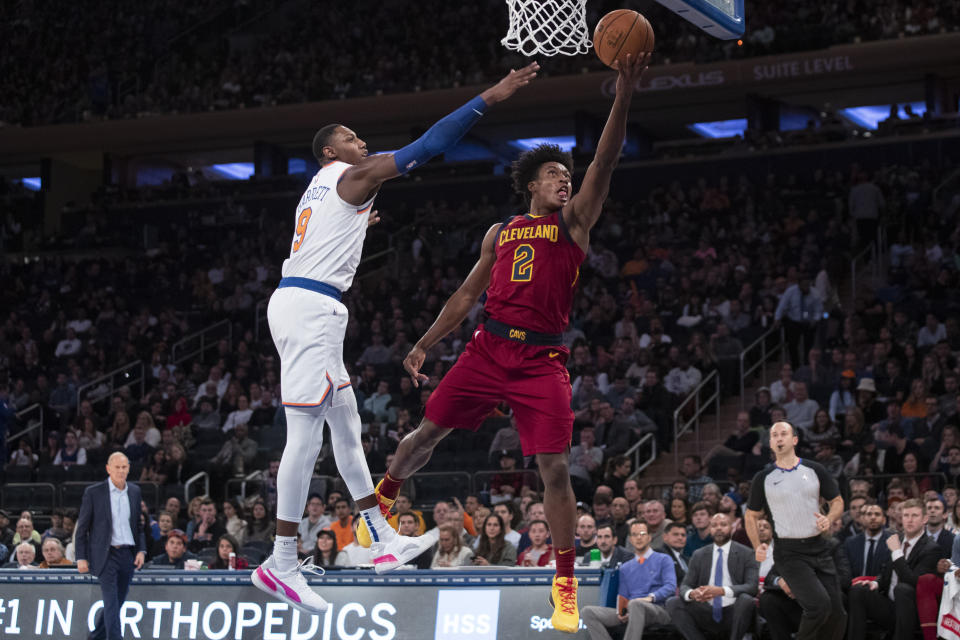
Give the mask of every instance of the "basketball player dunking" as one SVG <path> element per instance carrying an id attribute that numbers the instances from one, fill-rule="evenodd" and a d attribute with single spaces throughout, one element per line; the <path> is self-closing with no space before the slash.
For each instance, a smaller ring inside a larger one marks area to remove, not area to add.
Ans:
<path id="1" fill-rule="evenodd" d="M 435 543 L 435 535 L 410 538 L 398 535 L 382 517 L 360 441 L 361 421 L 342 356 L 348 309 L 340 302 L 342 292 L 350 287 L 359 263 L 367 227 L 378 220 L 371 207 L 381 185 L 453 147 L 489 106 L 504 100 L 535 77 L 539 66 L 535 62 L 518 71 L 511 71 L 504 79 L 432 126 L 421 138 L 393 154 L 368 155 L 366 145 L 352 130 L 336 123 L 321 128 L 313 140 L 313 151 L 321 166 L 300 200 L 296 214 L 296 227 L 289 258 L 283 263 L 283 277 L 268 306 L 268 323 L 281 360 L 282 398 L 287 420 L 287 438 L 277 478 L 277 534 L 272 555 L 250 576 L 258 589 L 308 613 L 323 612 L 328 603 L 309 587 L 303 573 L 316 567 L 297 563 L 297 531 L 303 513 L 313 469 L 322 444 L 323 422 L 329 423 L 335 458 L 340 472 L 359 509 L 367 539 L 371 539 L 375 570 L 382 574 L 413 559 Z"/>
<path id="2" fill-rule="evenodd" d="M 569 478 L 568 451 L 572 435 L 571 387 L 565 364 L 569 354 L 560 337 L 566 328 L 581 264 L 589 245 L 589 232 L 598 220 L 623 143 L 631 96 L 650 56 L 641 56 L 619 66 L 615 101 L 578 194 L 572 195 L 572 157 L 555 146 L 543 145 L 522 154 L 513 166 L 514 188 L 525 197 L 530 212 L 492 226 L 483 239 L 480 258 L 461 287 L 450 297 L 434 323 L 403 361 L 415 384 L 429 379 L 420 372 L 427 350 L 461 324 L 480 295 L 487 290 L 486 312 L 489 318 L 475 333 L 465 351 L 429 398 L 425 418 L 416 430 L 402 440 L 387 474 L 376 490 L 383 509 L 391 507 L 403 481 L 427 463 L 436 444 L 454 429 L 476 430 L 499 402 L 506 401 L 514 410 L 524 455 L 536 455 L 545 488 L 544 504 L 556 554 L 556 569 L 551 596 L 554 604 L 553 627 L 571 633 L 578 631 L 577 582 L 573 574 L 574 558 L 575 500 Z M 359 543 L 370 542 L 358 528 Z"/>

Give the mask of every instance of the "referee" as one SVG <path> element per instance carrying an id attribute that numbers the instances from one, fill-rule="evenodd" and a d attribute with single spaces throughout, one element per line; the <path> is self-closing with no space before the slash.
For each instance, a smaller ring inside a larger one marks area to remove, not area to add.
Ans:
<path id="1" fill-rule="evenodd" d="M 839 640 L 843 638 L 846 628 L 846 618 L 836 570 L 828 541 L 823 535 L 843 514 L 843 503 L 836 480 L 818 463 L 798 458 L 794 450 L 798 440 L 795 429 L 790 423 L 781 421 L 774 424 L 770 431 L 770 444 L 775 454 L 775 462 L 756 474 L 753 480 L 745 517 L 746 532 L 755 549 L 757 562 L 765 561 L 768 545 L 760 543 L 757 522 L 768 511 L 771 515 L 775 539 L 774 560 L 782 581 L 786 582 L 803 611 L 796 640 Z M 819 508 L 821 497 L 830 502 L 829 515 L 823 516 Z"/>

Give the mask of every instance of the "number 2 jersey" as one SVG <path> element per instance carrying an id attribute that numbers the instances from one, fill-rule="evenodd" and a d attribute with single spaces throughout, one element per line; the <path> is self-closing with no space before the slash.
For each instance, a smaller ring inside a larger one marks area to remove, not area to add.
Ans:
<path id="1" fill-rule="evenodd" d="M 373 203 L 374 197 L 359 206 L 347 203 L 337 194 L 337 185 L 343 174 L 351 165 L 338 160 L 321 168 L 313 178 L 301 198 L 296 211 L 296 225 L 289 258 L 284 261 L 282 268 L 282 277 L 301 277 L 324 282 L 343 292 L 349 289 L 359 264 L 368 224 L 368 215 Z"/>
<path id="2" fill-rule="evenodd" d="M 502 323 L 540 333 L 562 334 L 567 328 L 580 266 L 586 254 L 573 240 L 559 210 L 553 213 L 540 216 L 518 215 L 505 222 L 498 231 L 495 241 L 496 260 L 492 268 L 485 309 L 490 317 Z"/>

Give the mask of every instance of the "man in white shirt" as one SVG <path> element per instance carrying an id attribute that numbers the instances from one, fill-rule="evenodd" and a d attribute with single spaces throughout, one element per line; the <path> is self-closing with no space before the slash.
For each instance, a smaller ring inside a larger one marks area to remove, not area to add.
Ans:
<path id="1" fill-rule="evenodd" d="M 719 513 L 711 518 L 711 533 L 714 543 L 696 551 L 690 561 L 687 574 L 679 588 L 680 596 L 668 599 L 666 606 L 672 623 L 686 640 L 704 640 L 707 631 L 720 627 L 733 640 L 740 640 L 750 627 L 755 611 L 754 599 L 758 589 L 758 564 L 751 549 L 731 540 L 732 524 L 727 514 Z"/>
<path id="2" fill-rule="evenodd" d="M 793 387 L 794 395 L 794 399 L 783 406 L 786 413 L 787 422 L 791 423 L 795 427 L 807 431 L 813 426 L 816 413 L 819 409 L 819 405 L 816 401 L 809 398 L 807 386 L 804 382 L 794 382 Z"/>
<path id="3" fill-rule="evenodd" d="M 58 342 L 55 352 L 55 357 L 69 357 L 78 353 L 81 349 L 82 343 L 76 336 L 76 332 L 72 329 L 67 328 L 66 337 L 62 340 Z"/>
<path id="4" fill-rule="evenodd" d="M 690 364 L 689 357 L 686 353 L 681 353 L 678 359 L 678 366 L 670 370 L 664 380 L 664 385 L 667 390 L 676 395 L 684 397 L 691 393 L 702 380 L 702 373 L 695 367 Z"/>

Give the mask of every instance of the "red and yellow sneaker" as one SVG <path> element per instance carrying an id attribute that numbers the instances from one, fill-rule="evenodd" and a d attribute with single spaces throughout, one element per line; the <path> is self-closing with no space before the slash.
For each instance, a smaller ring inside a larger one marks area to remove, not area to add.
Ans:
<path id="1" fill-rule="evenodd" d="M 551 600 L 554 607 L 554 612 L 551 618 L 552 625 L 557 630 L 569 633 L 575 633 L 579 631 L 580 621 L 577 596 L 578 582 L 576 578 L 571 578 L 554 576 L 551 594 Z"/>
<path id="2" fill-rule="evenodd" d="M 396 500 L 383 497 L 380 492 L 383 481 L 382 479 L 377 485 L 375 489 L 375 495 L 378 501 L 381 512 L 385 519 L 389 518 L 390 511 Z M 356 531 L 356 535 L 357 541 L 362 547 L 369 548 L 373 542 L 365 521 L 361 518 Z"/>

